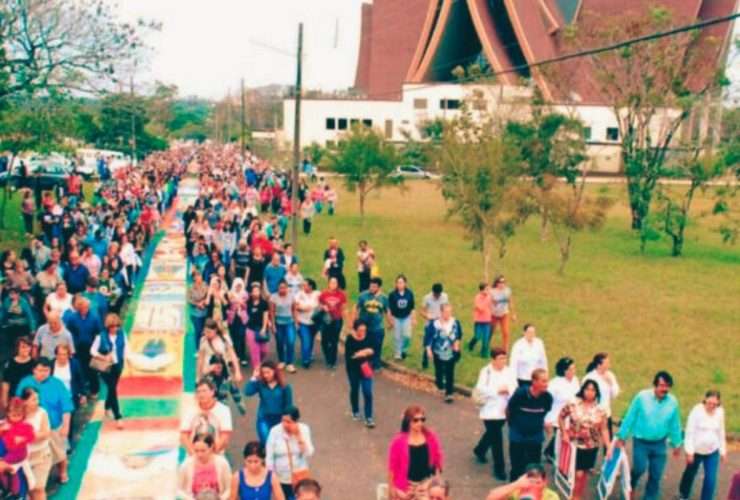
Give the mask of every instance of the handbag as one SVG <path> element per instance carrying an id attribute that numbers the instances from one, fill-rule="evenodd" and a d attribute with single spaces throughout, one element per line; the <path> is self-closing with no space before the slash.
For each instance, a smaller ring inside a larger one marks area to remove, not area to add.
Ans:
<path id="1" fill-rule="evenodd" d="M 93 356 L 90 361 L 89 365 L 91 369 L 103 373 L 108 373 L 111 369 L 113 365 L 113 362 L 104 357 L 98 356 Z"/>
<path id="2" fill-rule="evenodd" d="M 372 378 L 372 377 L 374 373 L 373 368 L 369 361 L 364 361 L 364 362 L 360 364 L 360 370 L 362 377 L 367 379 Z"/>
<path id="3" fill-rule="evenodd" d="M 289 464 L 289 468 L 291 473 L 291 484 L 294 489 L 300 481 L 310 478 L 310 473 L 307 468 L 299 469 L 294 469 L 294 468 L 291 450 L 288 438 L 285 438 L 286 445 Z"/>
<path id="4" fill-rule="evenodd" d="M 261 330 L 255 331 L 255 340 L 259 343 L 265 343 L 269 342 L 270 338 L 270 336 L 266 329 L 265 330 Z"/>

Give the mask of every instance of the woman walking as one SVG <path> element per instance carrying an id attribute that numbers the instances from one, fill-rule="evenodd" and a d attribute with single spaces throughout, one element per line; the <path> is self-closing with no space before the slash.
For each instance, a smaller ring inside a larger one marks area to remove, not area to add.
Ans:
<path id="1" fill-rule="evenodd" d="M 178 498 L 185 500 L 198 500 L 202 498 L 217 500 L 231 500 L 231 470 L 228 462 L 225 457 L 214 452 L 214 437 L 209 434 L 196 434 L 193 439 L 192 444 L 193 455 L 187 457 L 180 467 L 178 477 Z"/>
<path id="2" fill-rule="evenodd" d="M 401 430 L 391 441 L 388 454 L 388 474 L 389 496 L 390 500 L 426 500 L 429 480 L 440 474 L 443 468 L 443 454 L 440 442 L 436 434 L 425 425 L 426 418 L 424 409 L 418 406 L 410 406 L 405 410 L 401 425 Z"/>
<path id="3" fill-rule="evenodd" d="M 479 462 L 485 463 L 488 450 L 491 449 L 493 458 L 493 476 L 500 481 L 505 481 L 507 477 L 505 471 L 502 430 L 506 420 L 506 410 L 509 399 L 517 388 L 517 381 L 513 370 L 507 366 L 507 358 L 506 351 L 497 347 L 491 350 L 491 362 L 481 369 L 475 389 L 477 402 L 480 406 L 479 417 L 483 422 L 485 431 L 480 440 L 473 451 Z"/>
<path id="4" fill-rule="evenodd" d="M 553 431 L 552 437 L 544 452 L 547 458 L 554 460 L 555 456 L 554 452 L 556 436 L 559 426 L 559 416 L 562 409 L 566 404 L 575 400 L 576 396 L 580 389 L 580 385 L 576 373 L 576 366 L 574 360 L 569 357 L 564 357 L 559 359 L 555 366 L 556 376 L 549 381 L 547 390 L 552 395 L 553 399 L 552 407 L 545 418 L 545 425 L 552 427 Z"/>
<path id="5" fill-rule="evenodd" d="M 274 326 L 275 338 L 277 346 L 277 353 L 281 369 L 287 365 L 287 370 L 291 373 L 295 372 L 294 362 L 296 333 L 295 329 L 296 313 L 296 307 L 294 298 L 291 294 L 286 280 L 281 280 L 279 284 L 277 293 L 272 294 L 270 298 L 270 312 L 271 322 Z"/>
<path id="6" fill-rule="evenodd" d="M 471 339 L 468 345 L 468 350 L 473 351 L 478 341 L 481 341 L 481 357 L 486 358 L 490 350 L 490 345 L 492 325 L 492 303 L 489 289 L 486 283 L 479 283 L 479 290 L 474 299 L 473 317 L 474 325 L 474 335 Z M 504 346 L 504 352 L 508 346 Z"/>
<path id="7" fill-rule="evenodd" d="M 587 373 L 583 380 L 594 380 L 599 387 L 600 395 L 601 396 L 599 404 L 605 410 L 607 417 L 607 428 L 609 433 L 610 439 L 613 437 L 612 408 L 612 403 L 620 393 L 620 388 L 615 375 L 610 369 L 610 358 L 607 352 L 596 353 L 587 367 Z"/>
<path id="8" fill-rule="evenodd" d="M 230 334 L 236 354 L 242 365 L 246 365 L 246 349 L 245 342 L 247 319 L 247 306 L 248 295 L 242 278 L 235 278 L 232 283 L 231 289 L 228 295 L 228 299 L 229 305 L 226 314 L 226 318 Z"/>
<path id="9" fill-rule="evenodd" d="M 314 338 L 317 327 L 314 322 L 314 314 L 317 310 L 319 305 L 319 292 L 316 291 L 316 284 L 313 279 L 307 278 L 304 283 L 303 288 L 295 297 L 296 309 L 296 323 L 301 343 L 301 360 L 302 366 L 307 370 L 313 362 L 313 356 Z"/>
<path id="10" fill-rule="evenodd" d="M 358 246 L 359 246 L 357 254 L 359 293 L 361 293 L 369 288 L 370 280 L 372 276 L 372 268 L 375 263 L 375 254 L 372 248 L 370 248 L 366 240 L 361 240 Z"/>
<path id="11" fill-rule="evenodd" d="M 605 411 L 599 405 L 600 394 L 598 384 L 592 380 L 586 380 L 581 387 L 574 402 L 566 404 L 561 411 L 558 420 L 561 438 L 565 442 L 573 442 L 576 447 L 576 476 L 572 496 L 572 500 L 579 500 L 583 495 L 587 481 L 587 475 L 594 467 L 600 446 L 609 447 L 606 456 L 607 461 L 611 456 L 612 449 L 607 428 L 607 419 Z"/>
<path id="12" fill-rule="evenodd" d="M 500 325 L 502 334 L 502 345 L 505 350 L 508 350 L 510 334 L 510 322 L 516 321 L 516 315 L 514 311 L 514 303 L 511 289 L 506 283 L 505 276 L 501 275 L 495 278 L 490 294 L 492 305 L 491 330 L 491 336 L 495 331 L 496 325 Z"/>
<path id="13" fill-rule="evenodd" d="M 194 328 L 195 346 L 196 350 L 198 349 L 205 321 L 208 315 L 207 302 L 209 287 L 204 281 L 201 273 L 195 270 L 192 273 L 193 282 L 188 289 L 187 298 L 189 304 L 190 318 Z"/>
<path id="14" fill-rule="evenodd" d="M 21 380 L 27 376 L 32 374 L 33 368 L 33 362 L 32 353 L 33 345 L 30 337 L 20 337 L 15 342 L 14 356 L 5 362 L 2 371 L 3 375 L 0 396 L 0 409 L 4 410 L 7 406 L 9 399 L 16 393 L 16 389 Z"/>
<path id="15" fill-rule="evenodd" d="M 281 369 L 272 360 L 268 360 L 255 369 L 251 378 L 244 388 L 244 394 L 249 397 L 257 394 L 259 398 L 259 403 L 256 422 L 256 429 L 259 440 L 264 446 L 271 428 L 279 424 L 285 410 L 293 405 L 292 386 L 286 383 Z"/>
<path id="16" fill-rule="evenodd" d="M 396 278 L 395 288 L 388 297 L 390 318 L 392 318 L 392 326 L 394 330 L 395 351 L 394 360 L 400 360 L 405 359 L 411 343 L 412 331 L 416 323 L 415 302 L 413 291 L 407 285 L 407 278 L 402 274 Z"/>
<path id="17" fill-rule="evenodd" d="M 359 320 L 354 323 L 351 334 L 347 338 L 345 344 L 345 353 L 346 369 L 350 387 L 350 401 L 352 416 L 355 421 L 361 421 L 359 410 L 359 390 L 362 390 L 364 405 L 364 415 L 365 423 L 368 428 L 375 428 L 373 417 L 373 372 L 371 364 L 373 353 L 372 343 L 367 334 L 367 325 Z"/>
<path id="18" fill-rule="evenodd" d="M 46 500 L 46 486 L 53 463 L 52 452 L 50 442 L 51 431 L 47 412 L 41 407 L 38 393 L 36 389 L 32 387 L 24 389 L 21 395 L 25 405 L 26 414 L 25 421 L 33 427 L 35 439 L 28 447 L 28 457 L 36 485 L 30 491 L 30 500 Z"/>
<path id="19" fill-rule="evenodd" d="M 328 369 L 334 369 L 337 362 L 337 353 L 339 341 L 339 337 L 342 330 L 347 300 L 347 296 L 345 292 L 339 288 L 339 283 L 336 277 L 330 277 L 328 281 L 328 286 L 319 296 L 319 305 L 321 309 L 328 317 L 329 321 L 323 321 L 321 327 L 321 346 Z"/>
<path id="20" fill-rule="evenodd" d="M 440 318 L 434 321 L 432 325 L 433 331 L 429 339 L 429 343 L 426 347 L 428 356 L 434 358 L 435 380 L 437 388 L 445 394 L 445 402 L 453 403 L 454 377 L 455 365 L 460 355 L 460 344 L 462 337 L 462 328 L 460 322 L 452 316 L 452 305 L 446 304 L 442 306 Z"/>
<path id="21" fill-rule="evenodd" d="M 117 429 L 123 429 L 122 416 L 120 411 L 117 393 L 117 385 L 123 370 L 126 353 L 126 341 L 125 334 L 121 328 L 122 323 L 118 315 L 114 313 L 110 313 L 105 317 L 104 328 L 95 338 L 90 349 L 91 357 L 101 360 L 111 366 L 107 371 L 101 371 L 101 376 L 107 387 L 107 395 L 105 403 L 105 410 L 110 412 L 116 421 Z"/>
<path id="22" fill-rule="evenodd" d="M 233 474 L 231 489 L 231 500 L 284 500 L 285 498 L 277 476 L 266 467 L 264 446 L 255 440 L 246 444 L 243 453 L 243 467 Z"/>
<path id="23" fill-rule="evenodd" d="M 261 286 L 254 282 L 251 286 L 249 299 L 247 305 L 246 341 L 249 352 L 250 362 L 253 368 L 259 367 L 263 359 L 265 359 L 268 353 L 269 331 L 270 320 L 269 315 L 269 306 L 266 300 L 263 299 Z"/>
<path id="24" fill-rule="evenodd" d="M 310 429 L 308 425 L 299 421 L 301 412 L 295 407 L 288 407 L 283 413 L 281 423 L 272 428 L 269 434 L 266 445 L 266 466 L 277 475 L 286 500 L 295 500 L 293 487 L 301 479 L 308 477 L 309 469 L 308 459 L 313 455 L 315 450 L 311 437 Z"/>
<path id="25" fill-rule="evenodd" d="M 514 369 L 520 386 L 527 385 L 531 382 L 532 376 L 532 372 L 536 369 L 543 369 L 547 370 L 548 366 L 544 343 L 536 335 L 536 330 L 534 325 L 530 324 L 525 324 L 523 330 L 523 337 L 516 341 L 512 348 L 510 359 L 510 366 Z"/>
<path id="26" fill-rule="evenodd" d="M 719 390 L 708 390 L 705 395 L 703 402 L 694 406 L 688 417 L 685 433 L 684 446 L 687 464 L 682 476 L 679 488 L 679 496 L 682 500 L 691 498 L 691 492 L 693 483 L 700 466 L 704 466 L 704 475 L 700 498 L 702 500 L 713 500 L 716 487 L 720 461 L 726 461 L 727 455 L 727 448 L 725 430 L 725 417 L 721 402 Z"/>

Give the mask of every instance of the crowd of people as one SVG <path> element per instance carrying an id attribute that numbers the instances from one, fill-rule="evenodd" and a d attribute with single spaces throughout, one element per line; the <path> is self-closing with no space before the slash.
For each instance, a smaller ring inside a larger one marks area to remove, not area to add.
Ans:
<path id="1" fill-rule="evenodd" d="M 150 156 L 138 166 L 123 167 L 111 173 L 102 157 L 99 163 L 103 176 L 86 190 L 78 172 L 70 173 L 64 187 L 53 192 L 34 192 L 27 188 L 20 189 L 21 209 L 27 240 L 20 251 L 5 249 L 0 256 L 0 351 L 3 363 L 0 406 L 5 418 L 0 427 L 0 490 L 5 498 L 44 499 L 51 472 L 60 484 L 69 481 L 68 458 L 73 449 L 75 431 L 83 420 L 80 416 L 87 404 L 97 400 L 102 380 L 107 387 L 105 407 L 119 427 L 123 426 L 116 390 L 126 357 L 126 345 L 120 317 L 140 275 L 146 251 L 163 215 L 177 195 L 178 180 L 187 165 L 188 150 L 177 148 Z"/>
<path id="2" fill-rule="evenodd" d="M 521 337 L 511 341 L 516 320 L 514 295 L 504 276 L 480 285 L 471 302 L 473 330 L 468 337 L 442 283 L 436 283 L 418 302 L 406 276 L 396 276 L 389 294 L 384 293 L 378 257 L 368 241 L 359 241 L 352 266 L 337 237 L 330 238 L 322 256 L 296 255 L 285 235 L 295 209 L 308 236 L 317 214 L 335 215 L 338 195 L 324 179 L 293 185 L 289 176 L 249 152 L 243 159 L 236 148 L 209 146 L 161 153 L 100 183 L 91 202 L 82 199 L 83 190 L 44 198 L 37 215 L 42 231 L 19 256 L 9 251 L 2 254 L 2 339 L 14 345 L 14 356 L 6 362 L 0 400 L 7 416 L 0 430 L 6 450 L 0 466 L 10 489 L 29 489 L 31 498 L 42 498 L 51 466 L 58 465 L 58 481 L 68 481 L 66 462 L 75 411 L 97 397 L 101 378 L 107 389 L 105 408 L 120 427 L 125 427 L 115 390 L 126 359 L 126 337 L 119 314 L 141 271 L 144 252 L 186 169 L 199 177 L 200 194 L 183 214 L 190 275 L 187 298 L 196 352 L 196 405 L 181 417 L 180 438 L 186 456 L 178 475 L 178 496 L 187 499 L 318 499 L 322 492 L 309 463 L 319 447 L 297 404 L 290 378 L 314 367 L 319 349 L 327 371 L 336 371 L 343 351 L 350 417 L 370 429 L 375 428 L 375 377 L 383 367 L 383 346 L 389 342 L 395 363 L 406 363 L 417 323 L 421 326 L 422 368 L 433 367 L 435 385 L 445 403 L 454 404 L 456 366 L 465 355 L 491 359 L 481 370 L 473 394 L 484 430 L 477 443 L 470 442 L 475 460 L 487 463 L 490 450 L 494 478 L 509 483 L 491 490 L 488 499 L 519 498 L 550 499 L 558 496 L 548 485 L 546 463 L 555 461 L 560 441 L 576 445 L 576 475 L 572 498 L 588 497 L 588 478 L 596 469 L 600 454 L 606 459 L 631 439 L 632 488 L 648 473 L 645 498 L 658 499 L 668 448 L 685 449 L 686 465 L 678 496 L 689 499 L 699 466 L 704 468 L 701 500 L 715 498 L 719 463 L 727 454 L 721 394 L 710 390 L 691 412 L 682 431 L 678 401 L 670 392 L 674 380 L 667 371 L 656 372 L 652 388 L 636 394 L 617 429 L 611 410 L 621 391 L 607 352 L 596 353 L 580 380 L 575 360 L 564 355 L 557 361 L 551 378 L 546 348 L 534 324 L 523 324 Z M 388 497 L 394 500 L 447 500 L 455 490 L 445 478 L 445 431 L 435 432 L 427 423 L 426 409 L 411 404 L 402 411 L 400 431 L 389 441 L 387 467 Z M 241 457 L 227 455 L 234 430 L 232 408 L 246 414 L 245 397 L 259 400 L 253 419 L 255 439 L 245 443 Z M 312 278 L 302 272 L 303 258 L 321 259 L 321 274 Z M 345 268 L 357 268 L 357 298 L 352 304 Z M 294 187 L 300 206 L 291 206 Z"/>

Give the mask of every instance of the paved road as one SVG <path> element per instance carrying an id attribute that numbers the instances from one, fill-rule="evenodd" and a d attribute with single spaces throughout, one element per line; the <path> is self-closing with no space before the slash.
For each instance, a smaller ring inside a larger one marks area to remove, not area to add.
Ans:
<path id="1" fill-rule="evenodd" d="M 348 398 L 348 386 L 343 365 L 333 372 L 328 371 L 319 360 L 309 371 L 301 370 L 288 378 L 294 387 L 297 403 L 303 414 L 303 421 L 310 425 L 317 454 L 311 461 L 311 471 L 324 485 L 327 498 L 331 500 L 374 500 L 377 484 L 385 481 L 386 450 L 389 440 L 399 429 L 402 410 L 411 403 L 421 404 L 427 411 L 427 424 L 440 433 L 446 460 L 445 476 L 452 482 L 452 497 L 456 500 L 484 499 L 488 490 L 498 484 L 490 475 L 491 465 L 476 464 L 471 451 L 480 436 L 482 427 L 477 417 L 477 411 L 469 399 L 461 399 L 450 405 L 446 404 L 424 384 L 416 382 L 410 384 L 402 376 L 385 370 L 376 377 L 374 389 L 377 427 L 371 431 L 350 418 Z M 235 431 L 228 454 L 235 459 L 239 459 L 245 441 L 255 439 L 254 420 L 256 401 L 251 400 L 247 402 L 248 412 L 245 417 L 235 417 Z M 674 498 L 684 461 L 671 459 L 668 475 L 664 483 L 664 498 Z M 726 498 L 731 471 L 740 470 L 740 453 L 733 453 L 728 464 L 722 466 L 718 499 Z M 701 485 L 698 481 L 695 485 L 695 495 Z"/>

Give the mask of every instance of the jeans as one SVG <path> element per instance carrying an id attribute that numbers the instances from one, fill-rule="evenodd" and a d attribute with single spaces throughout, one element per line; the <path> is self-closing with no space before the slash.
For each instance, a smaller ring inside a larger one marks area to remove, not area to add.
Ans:
<path id="1" fill-rule="evenodd" d="M 411 316 L 404 318 L 394 318 L 394 327 L 395 357 L 399 358 L 408 351 L 411 340 L 412 331 L 411 326 Z"/>
<path id="2" fill-rule="evenodd" d="M 509 448 L 511 465 L 510 478 L 511 482 L 516 481 L 524 472 L 527 466 L 532 463 L 540 463 L 541 459 L 541 453 L 542 443 L 538 442 L 518 442 L 509 440 Z"/>
<path id="3" fill-rule="evenodd" d="M 197 352 L 200 346 L 200 341 L 204 327 L 205 322 L 206 318 L 205 316 L 201 317 L 193 315 L 191 315 L 191 320 L 193 324 L 194 335 L 195 339 L 195 348 Z"/>
<path id="4" fill-rule="evenodd" d="M 288 484 L 280 483 L 281 489 L 285 498 L 285 500 L 295 500 L 296 497 L 295 497 L 292 485 Z"/>
<path id="5" fill-rule="evenodd" d="M 481 357 L 488 358 L 490 354 L 490 345 L 491 333 L 492 331 L 490 322 L 481 323 L 477 321 L 474 325 L 474 337 L 470 344 L 472 348 L 477 342 L 481 341 L 481 349 L 480 353 Z"/>
<path id="6" fill-rule="evenodd" d="M 435 353 L 434 356 L 435 382 L 438 389 L 444 390 L 446 395 L 452 395 L 454 388 L 454 374 L 455 362 L 454 358 L 447 360 L 441 360 Z"/>
<path id="7" fill-rule="evenodd" d="M 87 387 L 91 394 L 98 394 L 100 390 L 99 372 L 98 372 L 90 367 L 91 354 L 90 353 L 91 344 L 84 343 L 75 344 L 75 357 L 78 359 Z"/>
<path id="8" fill-rule="evenodd" d="M 366 378 L 356 371 L 349 370 L 347 371 L 350 387 L 350 404 L 353 415 L 359 414 L 359 391 L 361 388 L 364 402 L 364 416 L 366 420 L 373 419 L 373 397 L 372 390 L 373 384 L 372 378 Z"/>
<path id="9" fill-rule="evenodd" d="M 303 220 L 303 232 L 305 235 L 309 235 L 311 231 L 311 227 L 312 223 L 311 219 L 305 218 Z"/>
<path id="10" fill-rule="evenodd" d="M 666 440 L 658 441 L 648 441 L 636 438 L 633 441 L 633 459 L 631 477 L 632 490 L 636 490 L 637 486 L 642 475 L 647 471 L 648 477 L 644 498 L 648 500 L 659 499 L 660 483 L 663 474 L 667 459 Z"/>
<path id="11" fill-rule="evenodd" d="M 703 465 L 704 469 L 704 475 L 700 499 L 703 500 L 713 500 L 715 491 L 720 458 L 719 450 L 709 454 L 701 454 L 695 453 L 693 462 L 687 465 L 680 482 L 679 490 L 681 498 L 690 498 L 693 483 L 700 466 Z"/>
<path id="12" fill-rule="evenodd" d="M 31 234 L 33 233 L 34 221 L 34 215 L 32 214 L 22 213 L 23 217 L 25 229 L 26 233 Z"/>
<path id="13" fill-rule="evenodd" d="M 326 364 L 330 366 L 335 366 L 337 362 L 337 352 L 340 333 L 342 329 L 343 323 L 343 319 L 333 319 L 332 322 L 322 327 L 321 345 Z"/>
<path id="14" fill-rule="evenodd" d="M 502 430 L 506 421 L 502 419 L 497 420 L 483 420 L 485 431 L 474 450 L 477 456 L 485 457 L 489 448 L 492 450 L 493 460 L 493 471 L 496 476 L 503 476 L 505 473 L 505 465 L 503 447 L 503 441 Z"/>
<path id="15" fill-rule="evenodd" d="M 373 348 L 374 352 L 372 358 L 372 365 L 374 369 L 381 369 L 381 362 L 382 350 L 385 332 L 382 328 L 378 330 L 368 331 L 367 333 L 371 341 Z"/>
<path id="16" fill-rule="evenodd" d="M 312 363 L 315 329 L 314 325 L 299 324 L 298 330 L 301 343 L 301 362 L 304 367 L 308 367 Z"/>
<path id="17" fill-rule="evenodd" d="M 368 268 L 366 271 L 358 272 L 358 287 L 359 293 L 369 289 L 369 287 L 371 276 L 371 272 Z"/>
<path id="18" fill-rule="evenodd" d="M 276 324 L 276 334 L 277 354 L 279 361 L 290 365 L 294 364 L 296 335 L 294 323 L 290 322 L 285 324 Z"/>
<path id="19" fill-rule="evenodd" d="M 122 417 L 119 407 L 119 403 L 117 393 L 117 385 L 122 372 L 122 365 L 114 364 L 109 372 L 101 374 L 107 388 L 107 396 L 105 402 L 105 409 L 112 411 L 116 420 L 120 420 Z"/>
<path id="20" fill-rule="evenodd" d="M 239 317 L 235 316 L 234 320 L 229 326 L 230 333 L 236 355 L 241 360 L 247 360 L 246 352 L 245 337 L 246 327 Z"/>
<path id="21" fill-rule="evenodd" d="M 269 434 L 269 432 L 272 428 L 280 423 L 282 418 L 281 415 L 264 415 L 258 412 L 256 423 L 256 430 L 258 438 L 263 446 L 265 444 Z"/>
<path id="22" fill-rule="evenodd" d="M 252 368 L 257 368 L 268 355 L 268 342 L 257 342 L 257 333 L 247 327 L 246 332 L 246 341 L 249 351 L 250 361 Z"/>

